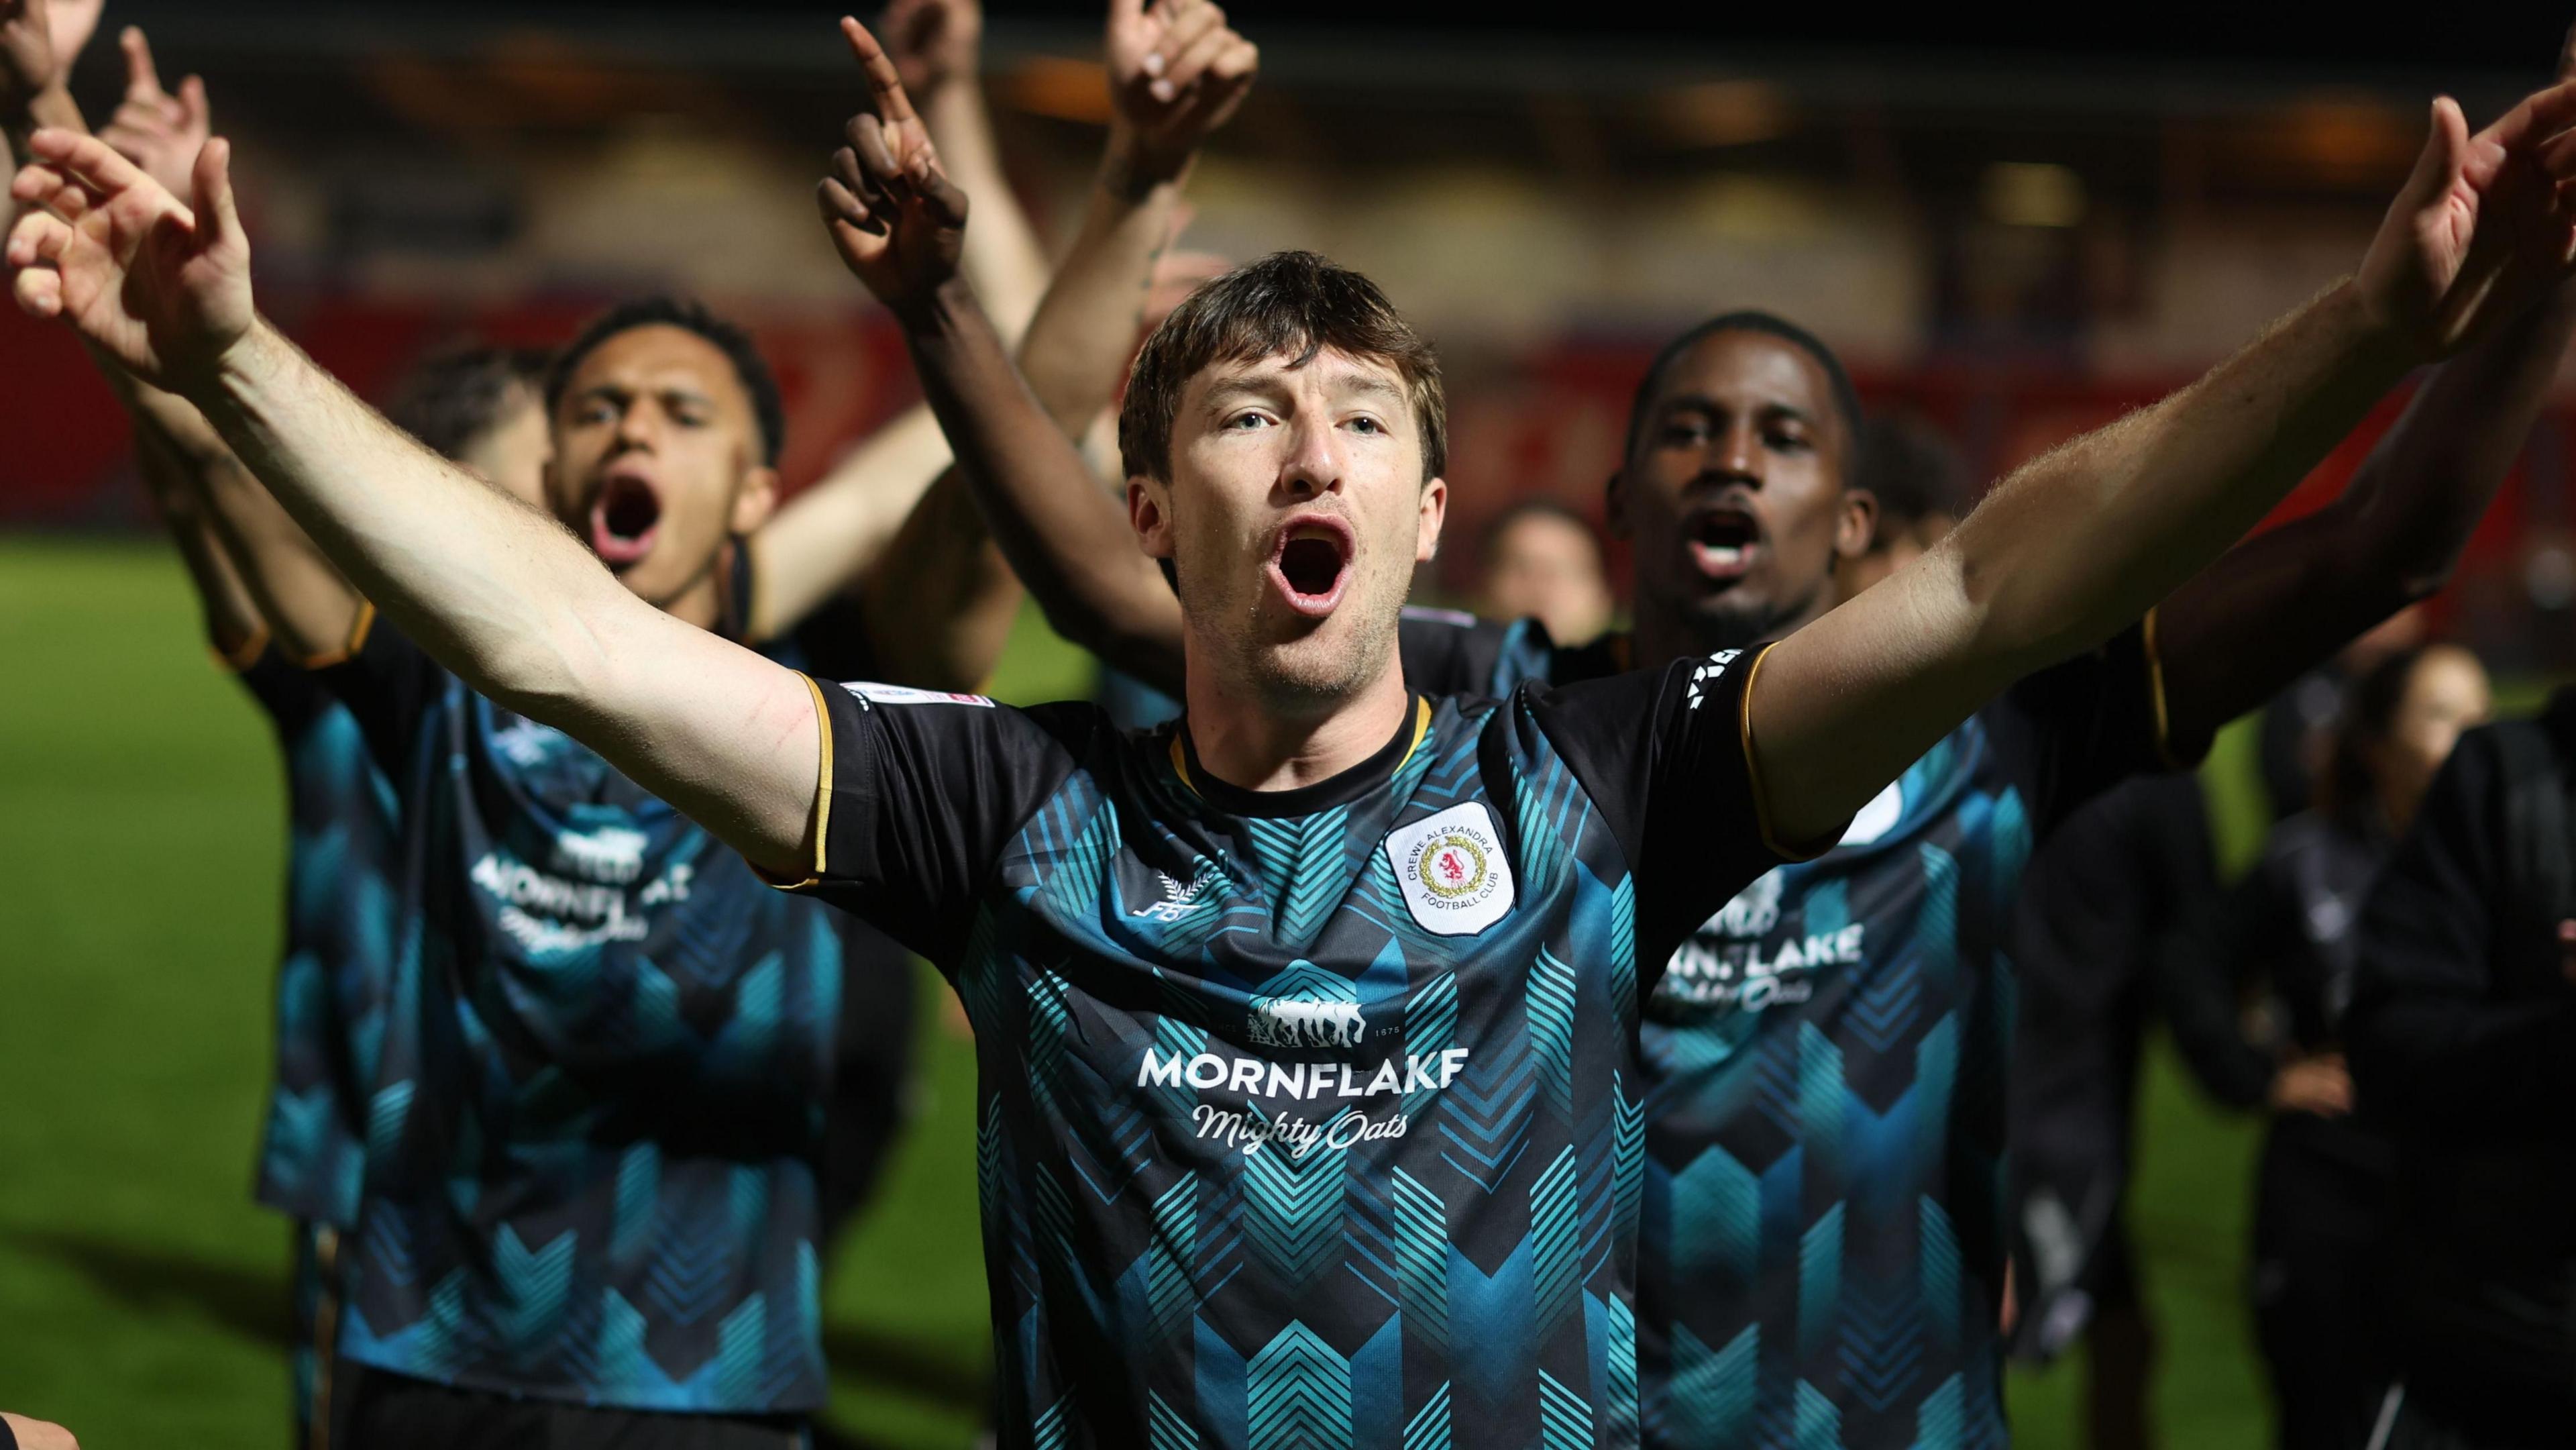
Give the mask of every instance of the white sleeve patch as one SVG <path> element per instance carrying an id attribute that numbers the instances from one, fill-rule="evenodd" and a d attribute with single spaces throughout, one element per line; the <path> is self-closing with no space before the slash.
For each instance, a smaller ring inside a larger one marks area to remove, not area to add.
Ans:
<path id="1" fill-rule="evenodd" d="M 995 704 L 991 699 L 978 695 L 924 690 L 910 687 L 869 682 L 843 682 L 842 688 L 873 705 L 921 705 L 944 704 L 991 708 Z"/>
<path id="2" fill-rule="evenodd" d="M 1514 898 L 1513 878 L 1492 819 L 1484 805 L 1470 800 L 1390 833 L 1383 844 L 1413 918 L 1424 928 L 1437 935 L 1476 935 L 1510 912 Z"/>

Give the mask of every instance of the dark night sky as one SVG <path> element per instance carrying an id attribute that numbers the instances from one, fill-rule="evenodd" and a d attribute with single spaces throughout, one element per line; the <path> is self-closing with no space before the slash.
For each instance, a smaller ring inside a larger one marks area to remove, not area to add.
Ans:
<path id="1" fill-rule="evenodd" d="M 2196 64 L 2237 71 L 2256 67 L 2319 75 L 2380 73 L 2543 74 L 2576 7 L 2523 0 L 2417 0 L 2401 5 L 2318 4 L 2315 0 L 2242 0 L 2231 6 L 2123 4 L 2113 0 L 2078 0 L 2036 20 L 2020 14 L 2028 5 L 1924 2 L 1898 8 L 1785 0 L 1770 5 L 1645 3 L 1530 6 L 1438 0 L 1247 0 L 1228 8 L 1237 25 L 1255 34 L 1330 33 L 1357 46 L 1393 29 L 1408 48 L 1469 35 L 1489 44 L 1542 36 L 1551 44 L 1625 49 L 1650 47 L 1669 55 L 1695 51 L 1916 59 L 1928 64 L 2066 58 L 2187 72 Z M 623 27 L 698 31 L 742 23 L 772 29 L 832 18 L 832 0 L 723 0 L 691 6 L 642 0 L 366 0 L 363 10 L 342 0 L 234 0 L 222 9 L 228 24 L 310 18 L 328 24 L 454 30 L 554 24 L 611 32 Z M 987 0 L 992 17 L 1072 27 L 1098 24 L 1101 0 Z M 130 0 L 112 7 L 124 18 L 207 24 L 213 17 L 194 0 Z"/>

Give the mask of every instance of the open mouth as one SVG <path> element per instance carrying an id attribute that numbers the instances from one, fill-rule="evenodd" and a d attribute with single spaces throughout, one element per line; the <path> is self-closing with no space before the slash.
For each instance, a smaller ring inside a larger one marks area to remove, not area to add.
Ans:
<path id="1" fill-rule="evenodd" d="M 597 556 L 613 567 L 637 562 L 650 552 L 663 508 L 650 483 L 629 474 L 609 478 L 593 502 L 590 517 L 590 542 Z"/>
<path id="2" fill-rule="evenodd" d="M 1727 506 L 1696 512 L 1685 521 L 1685 545 L 1694 565 L 1703 576 L 1712 580 L 1729 581 L 1742 577 L 1749 569 L 1760 547 L 1760 525 L 1749 513 L 1737 507 Z"/>
<path id="3" fill-rule="evenodd" d="M 1270 566 L 1270 573 L 1293 610 L 1314 619 L 1328 615 L 1338 603 L 1347 581 L 1353 540 L 1347 527 L 1335 518 L 1312 516 L 1293 521 L 1281 532 Z"/>

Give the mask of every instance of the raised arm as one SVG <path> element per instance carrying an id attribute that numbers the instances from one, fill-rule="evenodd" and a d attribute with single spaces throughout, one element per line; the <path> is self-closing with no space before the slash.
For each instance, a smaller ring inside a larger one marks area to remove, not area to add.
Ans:
<path id="1" fill-rule="evenodd" d="M 2178 758 L 2197 758 L 2224 723 L 2258 706 L 2352 638 L 2409 604 L 2429 597 L 2447 584 L 2474 529 L 2527 441 L 2576 328 L 2576 286 L 2560 284 L 2540 303 L 2434 370 L 2394 428 L 2374 448 L 2343 495 L 2328 507 L 2241 544 L 2157 607 L 2158 642 L 2168 713 L 2166 738 Z M 2576 30 L 2559 56 L 2558 80 L 2576 80 Z M 2266 621 L 2259 631 L 2241 627 L 2249 618 Z"/>
<path id="2" fill-rule="evenodd" d="M 907 601 L 902 629 L 878 641 L 891 673 L 911 683 L 969 689 L 977 680 L 941 680 L 925 676 L 983 672 L 959 661 L 982 657 L 986 669 L 1001 642 L 990 621 L 998 615 L 1004 629 L 1016 609 L 1016 584 L 995 559 L 979 529 L 961 536 L 927 524 L 956 513 L 955 505 L 924 504 L 924 496 L 951 461 L 948 445 L 928 407 L 916 405 L 882 428 L 779 510 L 751 541 L 756 567 L 750 638 L 763 639 L 785 632 L 835 594 L 867 580 L 871 595 Z M 894 59 L 921 101 L 924 121 L 959 184 L 987 201 L 963 255 L 963 267 L 1008 340 L 1021 338 L 1048 282 L 1047 260 L 1002 171 L 979 74 L 981 17 L 977 0 L 897 0 L 885 13 Z"/>
<path id="3" fill-rule="evenodd" d="M 846 261 L 903 322 L 916 365 L 998 542 L 1058 630 L 1112 663 L 1158 683 L 1178 684 L 1180 651 L 1178 603 L 1060 429 L 1078 426 L 1080 413 L 1040 398 L 1019 376 L 951 263 L 966 201 L 917 134 L 898 76 L 863 27 L 844 26 L 874 85 L 876 112 L 855 119 L 821 195 L 825 218 Z M 1222 11 L 1200 0 L 1175 0 L 1148 13 L 1134 0 L 1118 0 L 1110 19 L 1109 51 L 1120 122 L 1076 245 L 1034 326 L 1026 353 L 1032 373 L 1057 400 L 1085 395 L 1105 401 L 1123 372 L 1143 297 L 1197 142 L 1233 113 L 1257 69 L 1258 50 L 1224 27 Z"/>
<path id="4" fill-rule="evenodd" d="M 2576 110 L 2576 84 L 2536 94 L 2475 138 L 2448 99 L 2435 103 L 2433 137 L 2354 277 L 2326 292 L 2200 380 L 2152 407 L 2060 447 L 2003 480 L 1961 526 L 1922 558 L 1771 650 L 1747 710 L 1776 839 L 1792 843 L 1821 838 L 1978 705 L 2024 674 L 2103 639 L 2207 565 L 2272 508 L 2407 369 L 2508 323 L 2566 275 L 2576 231 L 2559 190 L 2576 171 L 2576 143 L 2563 133 Z"/>
<path id="5" fill-rule="evenodd" d="M 95 29 L 104 0 L 0 0 L 0 139 L 5 139 L 13 169 L 30 155 L 28 141 L 34 130 L 45 127 L 84 131 L 85 124 L 65 85 L 73 64 Z M 15 220 L 15 203 L 0 203 L 0 224 Z"/>
<path id="6" fill-rule="evenodd" d="M 642 785 L 692 815 L 762 867 L 785 875 L 808 864 L 820 745 L 811 693 L 800 676 L 642 603 L 558 525 L 434 455 L 376 415 L 255 314 L 247 243 L 233 202 L 225 141 L 210 141 L 194 163 L 192 211 L 99 140 L 47 129 L 30 139 L 36 161 L 15 176 L 11 195 L 26 208 L 6 247 L 16 300 L 31 316 L 60 319 L 123 368 L 192 402 L 318 545 L 396 625 L 479 692 L 581 739 Z"/>
<path id="7" fill-rule="evenodd" d="M 344 657 L 367 613 L 364 601 L 188 402 L 137 380 L 109 358 L 98 357 L 103 374 L 133 419 L 139 452 L 168 469 L 178 507 L 163 509 L 175 530 L 183 519 L 210 533 L 223 558 L 223 572 L 255 609 L 260 627 L 290 659 L 310 667 Z M 128 71 L 126 92 L 99 138 L 174 196 L 187 189 L 197 156 L 211 134 L 210 109 L 203 81 L 190 75 L 173 95 L 162 86 L 147 36 L 130 25 L 119 36 Z M 181 540 L 183 556 L 195 559 L 205 541 Z"/>

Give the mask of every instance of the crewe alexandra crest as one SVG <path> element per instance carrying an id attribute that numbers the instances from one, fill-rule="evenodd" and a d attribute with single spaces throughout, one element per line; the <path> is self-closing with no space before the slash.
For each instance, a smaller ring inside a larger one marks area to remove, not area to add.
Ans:
<path id="1" fill-rule="evenodd" d="M 1413 919 L 1427 930 L 1442 935 L 1474 935 L 1510 911 L 1514 882 L 1491 817 L 1482 803 L 1467 802 L 1390 833 L 1384 845 Z"/>

